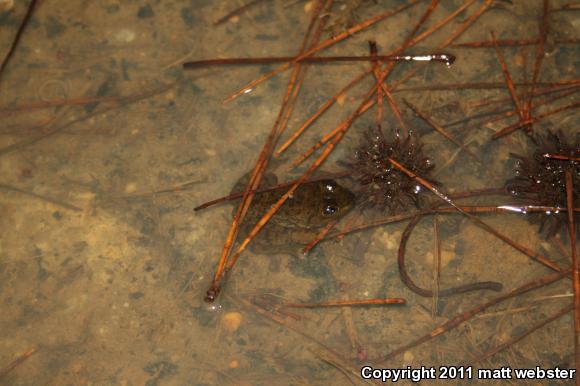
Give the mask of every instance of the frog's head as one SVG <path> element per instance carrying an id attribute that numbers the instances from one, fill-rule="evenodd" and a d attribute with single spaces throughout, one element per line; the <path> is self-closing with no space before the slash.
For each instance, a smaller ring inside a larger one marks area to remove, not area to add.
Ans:
<path id="1" fill-rule="evenodd" d="M 345 215 L 354 206 L 355 200 L 354 194 L 347 189 L 338 184 L 336 181 L 328 179 L 329 180 L 323 180 L 318 183 L 318 187 L 320 190 L 318 204 L 316 209 L 320 222 L 326 223 L 334 219 L 338 219 Z"/>

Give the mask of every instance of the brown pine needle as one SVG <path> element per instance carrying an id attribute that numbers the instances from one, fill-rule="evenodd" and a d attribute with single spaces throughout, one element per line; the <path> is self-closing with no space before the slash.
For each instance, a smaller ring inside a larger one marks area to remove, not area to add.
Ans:
<path id="1" fill-rule="evenodd" d="M 540 90 L 535 90 L 533 94 L 535 98 L 535 96 L 550 94 L 555 93 L 563 93 L 567 96 L 579 91 L 580 87 L 577 85 L 571 85 L 573 86 L 557 87 L 552 87 L 544 88 Z M 486 106 L 494 104 L 502 104 L 512 99 L 510 98 L 505 98 L 501 98 L 491 99 L 487 98 L 474 102 L 468 103 L 469 108 L 477 108 Z"/>
<path id="2" fill-rule="evenodd" d="M 304 131 L 338 100 L 342 96 L 351 88 L 358 83 L 372 72 L 372 70 L 369 70 L 359 75 L 344 87 L 332 97 L 323 104 L 316 113 L 315 113 L 302 124 L 283 145 L 281 145 L 277 151 L 277 154 L 281 154 L 283 152 L 301 136 Z"/>
<path id="3" fill-rule="evenodd" d="M 464 210 L 456 204 L 448 197 L 437 189 L 430 183 L 406 168 L 395 160 L 388 158 L 389 162 L 398 169 L 410 177 L 414 179 L 427 188 L 441 199 L 449 204 L 480 226 L 485 230 L 494 235 L 509 245 L 523 253 L 532 259 L 558 272 L 562 271 L 561 267 L 547 257 L 538 254 L 526 247 L 515 242 L 496 230 L 492 227 L 478 218 Z"/>
<path id="4" fill-rule="evenodd" d="M 476 1 L 474 0 L 468 0 L 454 11 L 431 27 L 431 28 L 425 31 L 410 41 L 408 44 L 409 47 L 414 45 L 423 40 L 427 37 L 431 35 L 433 32 L 438 30 L 447 24 L 455 18 Z"/>
<path id="5" fill-rule="evenodd" d="M 331 140 L 341 133 L 343 133 L 347 130 L 357 117 L 367 111 L 376 103 L 376 99 L 370 99 L 377 88 L 376 84 L 367 95 L 363 102 L 356 111 L 323 137 L 321 140 L 314 145 L 292 163 L 292 167 L 296 167 L 307 159 L 319 149 Z"/>
<path id="6" fill-rule="evenodd" d="M 378 298 L 376 299 L 350 300 L 339 300 L 329 301 L 314 303 L 292 303 L 282 304 L 281 307 L 290 308 L 312 308 L 335 307 L 365 306 L 374 305 L 397 305 L 406 304 L 406 300 L 402 298 Z"/>
<path id="7" fill-rule="evenodd" d="M 244 94 L 249 92 L 262 83 L 289 68 L 294 63 L 306 57 L 312 56 L 315 53 L 339 42 L 362 30 L 367 28 L 387 18 L 397 14 L 411 7 L 419 2 L 419 0 L 412 0 L 407 3 L 394 8 L 390 10 L 368 19 L 350 28 L 338 35 L 328 39 L 304 53 L 296 57 L 293 62 L 284 64 L 267 73 L 251 82 L 225 99 L 224 102 L 229 102 Z"/>
<path id="8" fill-rule="evenodd" d="M 389 53 L 389 55 L 396 55 L 405 49 L 414 45 L 425 39 L 437 31 L 451 21 L 470 5 L 474 1 L 470 1 L 461 6 L 445 18 L 431 27 L 416 38 L 411 38 L 412 34 L 403 45 Z M 292 165 L 295 167 L 299 165 L 321 147 L 335 135 L 344 129 L 344 125 L 349 126 L 357 116 L 355 112 L 355 116 L 348 118 L 332 131 L 328 133 L 316 144 L 295 161 Z M 392 69 L 392 66 L 388 66 L 381 74 L 380 81 L 377 81 L 374 86 L 367 95 L 364 106 L 359 107 L 358 114 L 362 114 L 375 104 L 377 100 L 368 100 L 378 88 L 378 84 L 382 83 Z M 414 33 L 420 27 L 425 18 L 424 16 L 414 29 Z M 431 6 L 427 11 L 426 15 L 430 14 L 431 7 L 434 7 L 433 2 Z M 334 103 L 329 101 L 324 105 L 329 107 Z M 366 75 L 373 72 L 372 69 L 363 74 Z M 325 110 L 321 109 L 323 111 L 310 121 L 313 121 Z M 333 98 L 336 100 L 340 94 L 338 94 Z M 461 36 L 459 32 L 455 37 Z M 466 26 L 471 24 L 463 23 Z M 475 19 L 470 19 L 472 23 Z"/>
<path id="9" fill-rule="evenodd" d="M 253 311 L 259 315 L 268 319 L 276 323 L 286 329 L 295 333 L 303 338 L 307 341 L 316 345 L 327 353 L 336 358 L 340 358 L 342 360 L 346 359 L 325 344 L 314 337 L 309 335 L 297 327 L 296 328 L 296 323 L 289 322 L 285 318 L 273 313 L 258 305 L 247 300 L 239 298 L 232 298 L 240 303 L 247 309 Z"/>
<path id="10" fill-rule="evenodd" d="M 573 308 L 573 305 L 569 305 L 558 311 L 549 317 L 544 320 L 540 322 L 535 324 L 524 332 L 485 352 L 481 356 L 474 360 L 473 364 L 480 363 L 490 358 L 496 354 L 510 347 L 544 326 L 556 320 L 570 312 Z"/>
<path id="11" fill-rule="evenodd" d="M 450 134 L 439 124 L 416 107 L 407 100 L 403 99 L 405 103 L 414 113 L 431 126 L 435 130 L 468 154 L 474 158 L 478 161 L 481 160 L 463 144 Z"/>
<path id="12" fill-rule="evenodd" d="M 542 38 L 533 38 L 531 39 L 500 39 L 496 41 L 497 45 L 500 47 L 517 47 L 535 45 L 539 44 Z M 448 46 L 451 48 L 493 48 L 495 45 L 493 40 L 488 40 L 486 41 L 479 41 L 460 43 L 452 44 Z M 566 44 L 576 44 L 580 43 L 579 39 L 570 38 L 566 39 L 557 39 L 557 38 L 553 40 L 555 45 Z"/>
<path id="13" fill-rule="evenodd" d="M 449 38 L 445 40 L 442 44 L 439 45 L 440 48 L 444 48 L 449 46 L 456 40 L 474 23 L 482 16 L 484 12 L 488 10 L 488 8 L 492 6 L 495 0 L 486 0 L 480 7 L 477 11 L 468 18 L 453 32 Z"/>
<path id="14" fill-rule="evenodd" d="M 231 270 L 240 255 L 251 241 L 270 219 L 296 190 L 301 184 L 305 182 L 308 176 L 321 165 L 334 149 L 336 144 L 342 139 L 343 135 L 337 135 L 332 141 L 328 143 L 325 149 L 319 157 L 297 181 L 263 216 L 254 227 L 243 241 L 234 254 L 228 262 L 228 270 Z"/>
<path id="15" fill-rule="evenodd" d="M 442 245 L 440 236 L 438 215 L 435 215 L 433 219 L 434 225 L 434 248 L 435 252 L 434 254 L 435 258 L 433 264 L 433 285 L 432 310 L 432 316 L 437 315 L 438 307 L 438 302 L 440 287 L 440 282 L 442 267 L 442 258 L 441 260 L 442 252 Z"/>
<path id="16" fill-rule="evenodd" d="M 478 127 L 480 127 L 499 121 L 510 118 L 515 115 L 515 111 L 511 109 L 508 109 L 500 111 L 496 110 L 485 113 L 484 114 L 480 113 L 471 118 L 479 118 L 483 116 L 498 114 L 499 115 L 478 123 Z M 555 102 L 556 101 L 577 93 L 580 89 L 574 86 L 574 88 L 568 89 L 564 92 L 550 97 L 545 97 L 538 100 L 532 107 L 531 111 L 534 111 L 542 107 Z M 459 120 L 449 124 L 448 127 L 458 124 L 462 120 Z M 471 119 L 470 116 L 462 119 L 465 121 Z M 516 125 L 520 125 L 519 121 Z"/>
<path id="17" fill-rule="evenodd" d="M 368 75 L 373 73 L 374 69 L 372 68 L 364 72 L 350 82 L 343 88 L 321 106 L 318 111 L 305 121 L 283 145 L 278 149 L 277 154 L 280 154 L 288 148 L 306 129 L 338 100 L 342 96 L 351 88 L 357 84 Z M 409 46 L 409 44 L 417 31 L 423 24 L 438 4 L 439 0 L 433 0 L 429 7 L 403 45 L 389 54 L 390 55 L 396 55 L 400 53 Z M 385 79 L 395 63 L 391 62 L 381 77 Z M 295 163 L 295 166 L 301 163 L 301 162 L 308 157 L 306 155 L 302 160 Z M 323 144 L 321 144 L 310 152 L 309 154 L 311 154 Z"/>
<path id="18" fill-rule="evenodd" d="M 377 60 L 398 62 L 405 61 L 410 62 L 414 61 L 427 62 L 438 62 L 443 63 L 449 66 L 455 61 L 455 56 L 445 53 L 431 53 L 422 55 L 379 55 L 375 57 L 371 55 L 367 56 L 320 56 L 314 57 L 310 56 L 304 57 L 300 56 L 294 57 L 264 57 L 242 58 L 228 58 L 210 59 L 191 61 L 183 63 L 183 69 L 188 70 L 209 67 L 231 65 L 256 65 L 280 63 L 287 63 L 294 64 L 298 63 L 317 64 L 339 63 L 346 62 L 372 62 Z"/>
<path id="19" fill-rule="evenodd" d="M 394 98 L 390 90 L 387 89 L 386 85 L 382 82 L 380 82 L 381 90 L 382 88 L 383 93 L 386 97 L 390 107 L 398 122 L 403 133 L 404 138 L 409 135 L 410 130 L 403 118 L 399 107 Z"/>
<path id="20" fill-rule="evenodd" d="M 343 237 L 348 234 L 361 231 L 375 227 L 405 221 L 417 216 L 436 214 L 440 214 L 459 213 L 455 207 L 446 207 L 444 208 L 432 209 L 406 214 L 385 217 L 363 224 L 353 226 L 327 236 L 324 240 Z M 474 214 L 477 213 L 516 213 L 520 214 L 524 212 L 529 213 L 551 211 L 549 212 L 561 211 L 565 211 L 565 208 L 547 207 L 537 207 L 510 205 L 499 206 L 467 206 L 463 205 L 459 207 L 463 210 L 462 211 Z M 580 208 L 575 208 L 575 212 L 580 212 Z"/>
<path id="21" fill-rule="evenodd" d="M 434 83 L 429 85 L 419 86 L 397 87 L 394 92 L 433 91 L 450 90 L 457 91 L 475 89 L 504 89 L 506 86 L 505 82 L 470 82 L 468 83 Z M 580 84 L 580 79 L 569 79 L 571 80 L 566 80 L 551 82 L 539 82 L 535 85 L 543 87 L 559 87 Z M 531 86 L 531 82 L 516 82 L 513 86 Z"/>
<path id="22" fill-rule="evenodd" d="M 285 121 L 284 115 L 292 96 L 297 83 L 300 72 L 301 65 L 297 65 L 293 67 L 292 74 L 287 86 L 279 112 L 268 137 L 265 142 L 247 185 L 243 196 L 229 229 L 214 277 L 207 291 L 204 300 L 207 302 L 214 302 L 221 290 L 221 282 L 226 273 L 226 266 L 230 271 L 242 251 L 230 257 L 231 251 L 237 238 L 239 227 L 246 215 L 248 211 L 256 191 L 260 184 L 264 173 L 281 133 L 284 129 Z M 322 8 L 323 1 L 320 0 L 318 9 L 313 15 L 300 48 L 300 54 L 305 50 L 315 23 L 318 18 L 318 14 Z"/>
<path id="23" fill-rule="evenodd" d="M 312 34 L 312 40 L 310 43 L 310 47 L 315 46 L 319 41 L 328 20 L 328 16 L 333 6 L 334 0 L 319 0 L 315 9 L 302 46 L 300 50 L 301 53 L 305 51 L 309 43 L 310 35 Z M 287 124 L 294 110 L 299 93 L 307 72 L 308 67 L 298 63 L 294 65 L 297 74 L 297 79 L 293 81 L 294 85 L 291 95 L 287 103 L 284 116 L 280 125 L 279 132 L 279 136 L 282 136 L 287 127 Z M 313 34 L 312 32 L 318 20 L 318 25 Z M 320 16 L 322 13 L 324 16 Z"/>
<path id="24" fill-rule="evenodd" d="M 450 331 L 471 318 L 489 308 L 504 301 L 555 282 L 570 274 L 571 270 L 567 269 L 561 272 L 551 273 L 540 278 L 529 282 L 507 293 L 494 298 L 487 302 L 477 306 L 469 310 L 455 316 L 432 330 L 426 334 L 392 351 L 383 357 L 374 361 L 375 364 L 381 364 L 388 361 L 402 353 L 411 349 L 419 346 L 433 339 L 438 336 Z"/>
<path id="25" fill-rule="evenodd" d="M 531 123 L 539 122 L 542 119 L 549 116 L 575 108 L 580 106 L 580 101 L 576 101 L 568 105 L 563 106 L 547 112 L 516 123 L 500 130 L 493 134 L 491 138 L 493 139 L 497 139 L 507 135 Z"/>
<path id="26" fill-rule="evenodd" d="M 522 110 L 521 104 L 517 95 L 514 84 L 512 79 L 504 57 L 502 53 L 497 45 L 495 45 L 495 50 L 503 72 L 506 84 L 516 110 L 521 120 L 525 120 L 526 118 Z M 495 43 L 496 39 L 495 34 L 491 32 L 492 39 Z"/>
<path id="27" fill-rule="evenodd" d="M 549 31 L 549 24 L 548 20 L 549 12 L 549 0 L 543 0 L 543 14 L 539 24 L 539 28 L 540 40 L 537 47 L 532 78 L 532 86 L 527 99 L 524 111 L 525 118 L 527 119 L 531 118 L 531 108 L 537 81 L 539 77 L 542 62 L 545 52 L 545 45 Z M 530 125 L 528 130 L 532 131 L 532 126 Z"/>
<path id="28" fill-rule="evenodd" d="M 243 197 L 244 192 L 238 192 L 206 202 L 194 208 L 194 211 L 198 211 L 206 208 L 223 202 L 237 199 Z M 254 191 L 254 193 L 260 194 L 261 193 L 273 191 L 281 188 L 285 188 L 290 186 L 294 184 L 297 180 L 291 180 L 291 181 L 273 186 L 272 187 L 262 188 Z M 350 172 L 340 172 L 342 173 L 331 174 L 307 180 L 306 182 L 315 182 L 323 180 L 330 178 L 341 178 L 350 175 Z"/>
<path id="29" fill-rule="evenodd" d="M 326 235 L 330 232 L 339 221 L 340 220 L 334 220 L 325 226 L 308 245 L 304 247 L 302 251 L 303 255 L 307 255 L 319 242 L 323 240 Z"/>
<path id="30" fill-rule="evenodd" d="M 575 157 L 563 155 L 547 153 L 543 155 L 546 158 L 561 160 L 574 161 L 580 161 L 580 157 Z"/>

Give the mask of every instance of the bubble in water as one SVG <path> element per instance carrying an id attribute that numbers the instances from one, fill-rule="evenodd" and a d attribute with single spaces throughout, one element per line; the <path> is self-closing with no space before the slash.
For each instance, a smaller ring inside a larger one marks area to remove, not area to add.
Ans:
<path id="1" fill-rule="evenodd" d="M 218 313 L 222 311 L 223 309 L 223 305 L 219 302 L 215 302 L 211 303 L 204 303 L 205 306 L 204 309 L 209 312 Z"/>

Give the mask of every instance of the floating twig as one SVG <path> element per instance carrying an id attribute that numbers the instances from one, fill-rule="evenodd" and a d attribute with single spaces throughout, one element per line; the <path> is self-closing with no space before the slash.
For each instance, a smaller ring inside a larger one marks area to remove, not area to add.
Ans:
<path id="1" fill-rule="evenodd" d="M 446 64 L 448 66 L 452 65 L 455 60 L 455 56 L 450 54 L 442 53 L 432 53 L 434 54 L 412 55 L 377 55 L 376 58 L 372 56 L 343 56 L 321 57 L 305 56 L 289 57 L 268 57 L 211 59 L 185 62 L 182 67 L 187 70 L 213 66 L 230 65 L 258 65 L 280 63 L 294 63 L 321 64 L 351 62 L 370 62 L 378 60 L 383 61 L 408 62 L 438 62 Z"/>

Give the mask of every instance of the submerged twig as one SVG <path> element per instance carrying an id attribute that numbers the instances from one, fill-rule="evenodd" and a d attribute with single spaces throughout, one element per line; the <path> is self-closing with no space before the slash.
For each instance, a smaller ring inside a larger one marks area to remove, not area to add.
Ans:
<path id="1" fill-rule="evenodd" d="M 265 0 L 252 0 L 247 3 L 233 10 L 217 20 L 213 23 L 215 27 L 216 26 L 220 25 L 228 21 L 234 17 L 246 11 L 253 6 Z"/>
<path id="2" fill-rule="evenodd" d="M 12 144 L 0 149 L 0 156 L 16 151 L 36 143 L 61 132 L 72 125 L 85 121 L 93 117 L 95 117 L 136 102 L 143 100 L 166 91 L 174 87 L 175 83 L 174 83 L 164 85 L 157 89 L 136 95 L 119 98 L 116 105 L 86 114 L 61 125 L 53 128 L 46 132 L 34 137 Z"/>
<path id="3" fill-rule="evenodd" d="M 571 269 L 567 269 L 560 272 L 552 273 L 544 276 L 539 279 L 531 281 L 507 293 L 494 298 L 484 303 L 451 318 L 449 320 L 433 329 L 426 334 L 392 351 L 383 357 L 372 362 L 379 364 L 383 363 L 402 353 L 425 343 L 440 335 L 441 335 L 451 330 L 485 310 L 508 299 L 521 295 L 525 293 L 550 284 L 555 282 L 570 274 Z"/>
<path id="4" fill-rule="evenodd" d="M 556 320 L 565 315 L 571 311 L 574 305 L 569 305 L 558 311 L 544 320 L 540 322 L 535 324 L 522 333 L 485 352 L 471 363 L 475 364 L 480 363 L 488 359 L 494 355 L 510 347 L 544 326 Z"/>
<path id="5" fill-rule="evenodd" d="M 39 194 L 6 184 L 0 183 L 0 189 L 2 189 L 19 193 L 50 203 L 57 206 L 63 207 L 63 208 L 78 212 L 81 212 L 83 209 L 73 205 L 50 197 L 43 195 Z"/>
<path id="6" fill-rule="evenodd" d="M 16 48 L 27 25 L 34 11 L 37 1 L 38 0 L 31 0 L 29 4 L 25 15 L 19 27 L 10 47 L 8 51 L 4 57 L 0 65 L 0 86 L 1 84 L 1 80 L 4 70 L 9 62 Z"/>
<path id="7" fill-rule="evenodd" d="M 36 347 L 27 351 L 19 356 L 15 359 L 8 365 L 0 370 L 0 381 L 13 370 L 19 365 L 29 358 L 34 354 L 39 351 L 40 348 Z"/>

